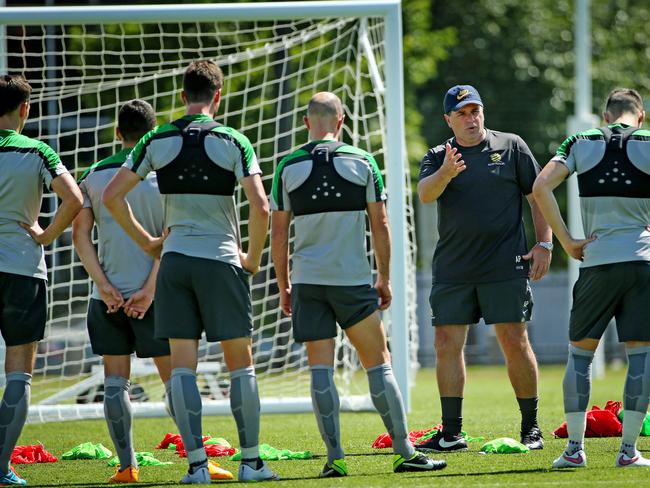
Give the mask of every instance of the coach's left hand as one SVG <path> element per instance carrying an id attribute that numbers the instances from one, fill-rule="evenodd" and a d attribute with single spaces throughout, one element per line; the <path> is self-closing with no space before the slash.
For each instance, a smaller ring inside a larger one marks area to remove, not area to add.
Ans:
<path id="1" fill-rule="evenodd" d="M 143 288 L 132 295 L 124 304 L 124 311 L 128 317 L 139 319 L 143 319 L 145 315 L 152 303 L 154 298 L 154 294 L 148 290 Z"/>
<path id="2" fill-rule="evenodd" d="M 532 281 L 536 281 L 540 279 L 548 272 L 552 257 L 552 252 L 547 249 L 537 245 L 536 245 L 525 255 L 521 257 L 525 260 L 531 260 L 529 274 L 529 279 Z"/>

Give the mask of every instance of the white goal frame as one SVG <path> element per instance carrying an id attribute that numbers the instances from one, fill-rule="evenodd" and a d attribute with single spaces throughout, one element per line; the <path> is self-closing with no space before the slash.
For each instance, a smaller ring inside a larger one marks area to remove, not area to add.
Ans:
<path id="1" fill-rule="evenodd" d="M 138 23 L 248 20 L 255 21 L 308 18 L 319 19 L 343 17 L 382 17 L 385 24 L 385 83 L 384 89 L 386 133 L 386 151 L 385 166 L 387 171 L 388 215 L 392 239 L 391 280 L 394 294 L 392 304 L 388 312 L 391 325 L 391 349 L 394 373 L 404 399 L 405 409 L 410 410 L 410 391 L 409 340 L 408 283 L 416 278 L 408 275 L 409 238 L 407 226 L 407 209 L 410 190 L 405 182 L 407 164 L 405 143 L 401 0 L 334 0 L 330 1 L 270 2 L 243 4 L 218 4 L 60 7 L 0 7 L 0 66 L 6 67 L 4 60 L 7 52 L 4 40 L 4 31 L 6 25 L 44 25 L 98 23 L 134 22 Z M 296 411 L 294 407 L 286 405 L 267 404 L 262 397 L 262 411 Z M 40 406 L 32 406 L 31 420 L 35 414 L 42 420 L 54 420 L 38 412 Z M 135 409 L 149 410 L 148 405 L 134 406 Z M 311 410 L 311 401 L 307 399 L 306 410 Z M 70 408 L 81 408 L 87 406 L 73 406 Z M 208 409 L 205 413 L 217 413 Z"/>

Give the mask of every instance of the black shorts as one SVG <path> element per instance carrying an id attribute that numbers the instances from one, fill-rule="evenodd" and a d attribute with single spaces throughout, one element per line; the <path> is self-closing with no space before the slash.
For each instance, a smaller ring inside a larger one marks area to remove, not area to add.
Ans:
<path id="1" fill-rule="evenodd" d="M 533 306 L 532 293 L 527 277 L 496 282 L 469 284 L 434 283 L 431 292 L 429 299 L 432 311 L 432 325 L 465 325 L 478 323 L 482 317 L 487 324 L 508 323 L 524 323 L 530 320 Z"/>
<path id="2" fill-rule="evenodd" d="M 241 268 L 225 262 L 209 259 L 188 256 L 178 253 L 170 252 L 163 255 L 158 273 L 155 298 L 156 306 L 156 337 L 165 338 L 199 339 L 205 330 L 207 340 L 213 342 L 252 336 L 252 312 L 249 281 L 250 275 Z"/>
<path id="3" fill-rule="evenodd" d="M 5 341 L 6 346 L 16 346 L 39 341 L 44 337 L 45 327 L 47 319 L 47 306 L 46 283 L 44 279 L 10 273 L 0 272 L 0 331 Z"/>
<path id="4" fill-rule="evenodd" d="M 369 316 L 378 309 L 379 302 L 376 290 L 369 285 L 351 286 L 339 286 L 304 284 L 293 284 L 291 292 L 292 318 L 293 335 L 296 342 L 305 342 L 332 338 L 337 336 L 337 321 L 342 329 L 353 326 Z"/>
<path id="5" fill-rule="evenodd" d="M 578 279 L 573 288 L 573 304 L 570 317 L 569 334 L 571 341 L 578 341 L 586 338 L 600 339 L 611 319 L 615 317 L 619 341 L 650 341 L 650 330 L 647 313 L 650 302 L 650 262 L 633 261 L 595 266 L 580 269 Z"/>
<path id="6" fill-rule="evenodd" d="M 88 310 L 87 322 L 91 345 L 93 353 L 100 355 L 129 355 L 135 352 L 138 357 L 144 358 L 165 356 L 170 354 L 168 340 L 155 339 L 154 318 L 154 307 L 153 303 L 142 319 L 128 317 L 122 308 L 114 313 L 107 313 L 107 307 L 102 300 L 90 299 Z"/>

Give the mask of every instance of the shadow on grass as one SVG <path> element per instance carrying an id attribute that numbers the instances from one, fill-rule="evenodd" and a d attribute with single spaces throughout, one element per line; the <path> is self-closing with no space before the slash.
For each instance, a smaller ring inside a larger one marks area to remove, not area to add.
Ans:
<path id="1" fill-rule="evenodd" d="M 177 486 L 179 482 L 170 480 L 171 481 L 144 482 L 120 484 L 120 486 L 154 487 L 161 486 Z M 94 487 L 106 487 L 108 483 L 88 482 L 81 482 L 73 483 L 68 482 L 64 485 L 68 487 L 89 488 Z M 59 483 L 45 484 L 35 484 L 29 483 L 28 486 L 32 488 L 59 487 L 63 486 Z"/>
<path id="2" fill-rule="evenodd" d="M 577 469 L 571 469 L 555 470 L 548 468 L 532 468 L 530 469 L 518 469 L 494 471 L 473 472 L 461 473 L 455 473 L 445 474 L 443 470 L 439 475 L 447 477 L 469 477 L 484 476 L 497 475 L 520 474 L 547 473 L 551 472 L 556 473 L 572 473 Z"/>
<path id="3" fill-rule="evenodd" d="M 383 450 L 378 450 L 370 452 L 356 453 L 345 453 L 345 457 L 356 457 L 379 456 L 392 456 L 393 454 L 392 449 L 381 449 Z M 318 457 L 327 457 L 326 455 Z M 318 456 L 313 456 L 316 457 Z"/>
<path id="4" fill-rule="evenodd" d="M 531 474 L 538 473 L 543 474 L 551 472 L 556 473 L 573 473 L 577 469 L 571 469 L 553 470 L 549 468 L 534 468 L 530 469 L 519 469 L 483 472 L 452 473 L 446 474 L 445 470 L 420 472 L 400 473 L 395 473 L 398 475 L 409 474 L 408 479 L 419 478 L 425 478 L 429 479 L 436 478 L 466 477 L 491 476 L 495 476 L 513 474 Z M 318 476 L 304 476 L 302 477 L 283 477 L 281 481 L 291 481 L 315 479 L 319 479 Z M 379 473 L 370 473 L 366 474 L 352 474 L 349 478 L 373 477 L 377 477 Z M 389 475 L 394 473 L 385 473 Z"/>

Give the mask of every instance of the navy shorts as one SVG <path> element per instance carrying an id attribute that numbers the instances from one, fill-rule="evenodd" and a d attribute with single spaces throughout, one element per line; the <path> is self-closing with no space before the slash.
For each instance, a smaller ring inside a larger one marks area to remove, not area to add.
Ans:
<path id="1" fill-rule="evenodd" d="M 594 266 L 580 269 L 579 277 L 573 288 L 573 304 L 570 317 L 569 334 L 571 341 L 578 341 L 587 338 L 600 339 L 610 321 L 615 317 L 619 341 L 650 341 L 650 329 L 647 325 L 647 308 L 650 301 L 650 263 L 643 261 L 632 261 Z"/>
<path id="2" fill-rule="evenodd" d="M 122 308 L 114 313 L 107 313 L 107 306 L 102 300 L 91 299 L 89 303 L 87 321 L 91 345 L 93 353 L 100 355 L 129 355 L 134 352 L 139 357 L 143 358 L 165 356 L 170 354 L 168 340 L 155 339 L 154 316 L 154 307 L 153 303 L 142 319 L 128 317 Z"/>
<path id="3" fill-rule="evenodd" d="M 199 339 L 204 330 L 208 342 L 213 342 L 252 336 L 252 310 L 250 294 L 249 274 L 241 268 L 225 262 L 209 259 L 188 256 L 178 253 L 170 252 L 163 255 L 158 273 L 155 298 L 156 304 L 156 337 L 163 338 Z"/>
<path id="4" fill-rule="evenodd" d="M 340 286 L 305 284 L 293 284 L 291 291 L 292 319 L 293 334 L 295 342 L 305 342 L 326 339 L 336 337 L 338 333 L 336 326 L 337 322 L 343 330 L 358 323 L 369 316 L 379 308 L 379 300 L 376 290 L 369 285 L 351 286 Z"/>
<path id="5" fill-rule="evenodd" d="M 46 283 L 44 279 L 4 272 L 0 272 L 0 331 L 5 341 L 6 346 L 16 346 L 39 341 L 44 337 L 45 327 L 47 319 L 47 306 Z"/>
<path id="6" fill-rule="evenodd" d="M 430 303 L 432 311 L 432 325 L 465 325 L 478 323 L 482 317 L 487 324 L 508 323 L 524 323 L 530 320 L 533 306 L 532 292 L 527 278 L 518 278 L 504 281 L 472 284 L 438 283 L 433 284 L 430 296 Z"/>

